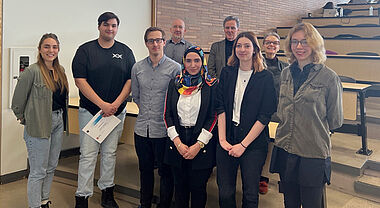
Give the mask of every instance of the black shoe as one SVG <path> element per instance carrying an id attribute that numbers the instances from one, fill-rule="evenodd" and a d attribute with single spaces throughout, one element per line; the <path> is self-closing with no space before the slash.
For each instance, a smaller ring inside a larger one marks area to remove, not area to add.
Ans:
<path id="1" fill-rule="evenodd" d="M 76 200 L 75 208 L 88 208 L 88 197 L 75 196 L 75 202 Z"/>
<path id="2" fill-rule="evenodd" d="M 102 207 L 107 208 L 119 208 L 119 207 L 114 198 L 113 192 L 114 188 L 114 186 L 112 187 L 110 187 L 103 190 L 100 191 L 102 191 L 101 202 Z"/>
<path id="3" fill-rule="evenodd" d="M 41 208 L 49 208 L 49 204 L 51 204 L 51 201 L 49 201 L 45 204 L 41 205 Z"/>

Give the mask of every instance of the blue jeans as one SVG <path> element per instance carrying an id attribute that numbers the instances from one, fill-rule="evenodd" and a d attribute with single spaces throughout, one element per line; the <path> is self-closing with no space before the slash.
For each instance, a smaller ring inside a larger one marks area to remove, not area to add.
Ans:
<path id="1" fill-rule="evenodd" d="M 58 110 L 52 112 L 52 129 L 51 133 L 50 138 L 39 138 L 30 136 L 26 131 L 26 128 L 24 128 L 24 138 L 26 145 L 28 153 L 28 158 L 30 169 L 28 180 L 27 190 L 28 194 L 28 201 L 29 207 L 35 208 L 41 206 L 41 201 L 49 199 L 51 185 L 56 167 L 57 167 L 62 144 L 63 125 L 62 114 L 62 110 Z"/>
<path id="2" fill-rule="evenodd" d="M 121 121 L 105 139 L 101 144 L 100 144 L 92 138 L 82 131 L 80 131 L 80 154 L 78 173 L 78 187 L 75 196 L 87 197 L 92 196 L 93 192 L 93 185 L 94 175 L 99 149 L 101 157 L 100 162 L 100 177 L 97 184 L 99 189 L 103 190 L 107 188 L 115 186 L 114 181 L 115 169 L 117 144 L 123 130 L 123 126 L 125 115 L 125 109 L 116 117 L 121 120 Z M 78 115 L 79 119 L 79 123 L 80 129 L 83 129 L 92 118 L 93 116 L 90 112 L 83 108 L 79 108 Z"/>

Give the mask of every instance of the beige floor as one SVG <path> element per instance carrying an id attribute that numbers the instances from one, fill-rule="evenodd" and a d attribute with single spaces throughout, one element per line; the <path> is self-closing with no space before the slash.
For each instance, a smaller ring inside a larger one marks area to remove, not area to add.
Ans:
<path id="1" fill-rule="evenodd" d="M 0 207 L 24 208 L 28 207 L 27 200 L 26 188 L 27 184 L 27 179 L 21 180 L 3 185 L 0 185 Z M 74 207 L 75 202 L 74 195 L 76 188 L 76 182 L 68 179 L 64 179 L 59 177 L 55 177 L 52 186 L 51 194 L 50 199 L 53 203 L 49 207 L 56 208 L 65 208 Z M 115 197 L 119 204 L 120 208 L 134 208 L 138 206 L 138 201 L 136 198 L 132 198 L 122 194 L 115 193 Z M 99 190 L 95 190 L 94 196 L 89 199 L 89 208 L 101 208 L 100 201 L 101 194 Z"/>
<path id="2" fill-rule="evenodd" d="M 121 186 L 130 188 L 136 192 L 139 188 L 139 173 L 137 163 L 137 158 L 133 145 L 124 144 L 118 146 L 115 183 Z M 366 200 L 359 197 L 344 193 L 340 188 L 334 184 L 337 180 L 334 179 L 332 186 L 327 187 L 327 199 L 329 208 L 380 208 L 380 203 L 376 203 L 372 201 Z M 28 180 L 25 179 L 8 184 L 0 185 L 0 207 L 13 207 L 18 208 L 27 207 L 26 184 Z M 53 203 L 51 207 L 60 207 L 58 208 L 74 207 L 74 196 L 76 189 L 76 181 L 59 177 L 55 177 L 53 182 L 51 198 L 50 199 Z M 260 196 L 260 208 L 279 208 L 283 207 L 283 199 L 282 195 L 278 193 L 278 188 L 275 180 L 271 180 L 268 194 Z M 207 208 L 218 208 L 218 191 L 214 173 L 209 180 L 208 189 L 208 197 Z M 61 172 L 76 174 L 78 165 L 78 156 L 66 158 L 60 160 L 58 170 Z M 124 208 L 130 208 L 137 207 L 138 203 L 138 199 L 122 194 L 116 193 L 116 198 L 120 206 Z M 99 189 L 95 188 L 95 192 L 89 201 L 91 208 L 95 208 L 100 207 L 99 203 L 100 199 L 100 193 Z M 374 145 L 380 142 L 379 140 L 370 140 L 370 146 L 377 150 L 373 155 L 374 157 L 379 153 L 380 145 Z M 241 201 L 241 183 L 238 179 L 238 187 L 236 196 L 238 201 Z M 349 140 L 353 145 L 353 149 L 359 148 L 359 138 L 356 142 Z M 158 191 L 158 177 L 156 173 L 155 195 L 157 195 Z M 95 176 L 99 178 L 99 169 L 97 166 Z"/>
<path id="3" fill-rule="evenodd" d="M 27 207 L 26 185 L 27 179 L 22 180 L 3 185 L 0 185 L 0 207 L 4 207 L 23 208 Z M 58 177 L 55 176 L 52 187 L 51 199 L 52 203 L 51 208 L 65 208 L 74 207 L 74 194 L 76 189 L 76 185 L 75 181 Z M 380 208 L 380 204 L 376 203 L 356 197 L 329 188 L 327 189 L 328 203 L 328 208 Z M 268 195 L 260 195 L 260 208 L 272 208 L 283 207 L 282 202 L 282 197 L 275 189 L 277 188 L 272 183 Z M 138 199 L 126 196 L 126 195 L 116 193 L 115 196 L 118 203 L 121 208 L 133 208 L 137 207 Z M 96 189 L 94 195 L 89 199 L 89 208 L 99 208 L 101 207 L 99 203 L 100 199 L 100 195 L 99 190 Z M 217 207 L 214 202 L 206 207 L 212 208 Z"/>

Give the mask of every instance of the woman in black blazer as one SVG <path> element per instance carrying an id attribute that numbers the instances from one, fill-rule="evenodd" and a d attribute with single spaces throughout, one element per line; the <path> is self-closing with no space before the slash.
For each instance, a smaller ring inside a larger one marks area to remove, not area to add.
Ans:
<path id="1" fill-rule="evenodd" d="M 258 198 L 259 182 L 262 168 L 266 159 L 269 136 L 269 131 L 267 125 L 276 109 L 276 98 L 272 75 L 269 71 L 265 70 L 265 66 L 264 59 L 260 52 L 260 48 L 256 36 L 251 32 L 243 32 L 238 35 L 233 46 L 233 53 L 228 62 L 228 66 L 223 68 L 218 85 L 217 96 L 218 129 L 219 139 L 219 144 L 216 151 L 217 173 L 217 180 L 219 191 L 219 204 L 221 208 L 236 208 L 236 202 L 235 198 L 236 190 L 236 183 L 237 171 L 240 165 L 243 187 L 243 196 L 242 207 L 247 208 L 258 207 Z"/>
<path id="2" fill-rule="evenodd" d="M 213 138 L 215 125 L 217 120 L 216 113 L 214 109 L 215 91 L 215 87 L 216 79 L 209 76 L 207 70 L 202 49 L 196 46 L 192 46 L 185 51 L 183 62 L 183 72 L 169 83 L 164 114 L 164 118 L 170 140 L 168 141 L 165 156 L 165 162 L 171 165 L 174 177 L 175 189 L 175 207 L 180 208 L 188 208 L 191 194 L 191 207 L 198 208 L 205 207 L 207 198 L 206 187 L 209 178 L 215 165 L 215 150 L 216 142 Z"/>

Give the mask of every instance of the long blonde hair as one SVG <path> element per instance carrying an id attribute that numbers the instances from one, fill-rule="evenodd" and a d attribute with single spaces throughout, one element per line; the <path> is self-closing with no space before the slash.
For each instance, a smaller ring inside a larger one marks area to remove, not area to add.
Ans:
<path id="1" fill-rule="evenodd" d="M 50 76 L 49 70 L 46 65 L 43 58 L 42 57 L 41 53 L 39 53 L 37 59 L 37 63 L 40 68 L 45 83 L 50 90 L 54 92 L 59 88 L 61 89 L 61 93 L 63 93 L 66 88 L 67 93 L 68 91 L 68 82 L 63 68 L 59 63 L 58 55 L 53 61 L 53 76 L 54 77 Z M 57 43 L 59 50 L 59 42 L 58 38 L 55 34 L 51 33 L 46 33 L 41 37 L 38 47 L 39 52 L 43 43 L 46 39 L 50 38 L 54 39 Z"/>
<path id="2" fill-rule="evenodd" d="M 259 72 L 260 72 L 266 69 L 266 63 L 265 65 L 263 54 L 262 56 L 260 46 L 259 44 L 256 35 L 252 32 L 241 32 L 237 37 L 233 45 L 233 51 L 231 56 L 229 57 L 227 65 L 230 66 L 239 66 L 240 62 L 236 54 L 236 45 L 239 39 L 243 37 L 247 38 L 252 42 L 254 50 L 253 52 L 254 52 L 252 59 L 252 66 L 254 69 L 254 73 Z"/>

